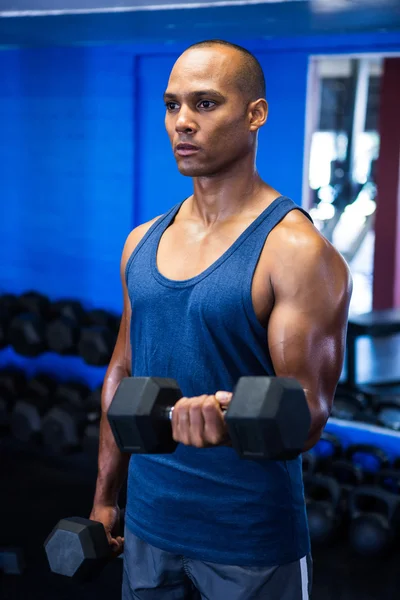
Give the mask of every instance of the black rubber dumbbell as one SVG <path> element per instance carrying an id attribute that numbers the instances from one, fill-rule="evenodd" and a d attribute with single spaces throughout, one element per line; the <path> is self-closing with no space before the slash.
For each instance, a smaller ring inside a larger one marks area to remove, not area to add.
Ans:
<path id="1" fill-rule="evenodd" d="M 334 539 L 338 532 L 341 515 L 341 488 L 338 482 L 334 478 L 324 475 L 319 474 L 315 475 L 305 475 L 304 479 L 306 506 L 310 537 L 313 544 L 328 544 Z"/>
<path id="2" fill-rule="evenodd" d="M 0 371 L 0 428 L 7 430 L 10 424 L 12 411 L 17 400 L 24 392 L 26 385 L 26 377 L 23 371 L 13 368 L 8 368 Z"/>
<path id="3" fill-rule="evenodd" d="M 6 348 L 9 344 L 9 329 L 12 319 L 17 316 L 22 309 L 21 305 L 19 304 L 17 296 L 10 294 L 5 294 L 0 297 L 0 349 Z"/>
<path id="4" fill-rule="evenodd" d="M 41 441 L 42 428 L 45 415 L 50 409 L 54 401 L 54 395 L 57 384 L 53 377 L 47 374 L 41 373 L 29 380 L 22 396 L 15 404 L 11 417 L 11 429 L 14 436 L 21 441 L 26 442 L 37 442 Z"/>
<path id="5" fill-rule="evenodd" d="M 73 517 L 60 520 L 46 540 L 44 545 L 51 572 L 72 578 L 80 582 L 85 582 L 94 579 L 115 556 L 109 545 L 104 527 L 102 523 L 79 517 Z M 123 536 L 124 526 L 124 511 L 121 511 L 119 532 Z"/>
<path id="6" fill-rule="evenodd" d="M 299 456 L 306 441 L 311 421 L 310 412 L 303 389 L 296 380 L 287 378 L 265 377 L 241 377 L 235 387 L 231 401 L 225 413 L 225 420 L 233 447 L 241 458 L 258 459 L 290 460 Z M 144 377 L 122 379 L 107 414 L 117 445 L 122 452 L 135 453 L 158 453 L 173 452 L 178 444 L 172 438 L 171 420 L 174 404 L 183 396 L 176 381 L 169 379 Z"/>
<path id="7" fill-rule="evenodd" d="M 349 511 L 351 522 L 349 533 L 350 545 L 355 552 L 363 556 L 375 557 L 384 556 L 390 552 L 399 533 L 400 496 L 375 486 L 369 486 L 365 485 L 353 490 L 349 497 Z"/>
<path id="8" fill-rule="evenodd" d="M 117 338 L 119 325 L 119 320 L 115 315 L 103 310 L 95 310 L 87 312 L 87 319 L 88 325 L 82 328 L 78 346 L 78 353 L 87 364 L 95 366 L 106 366 L 109 362 L 111 358 Z"/>
<path id="9" fill-rule="evenodd" d="M 47 346 L 45 334 L 46 322 L 50 317 L 50 300 L 45 296 L 35 292 L 29 292 L 20 296 L 18 300 L 21 310 L 20 314 L 13 318 L 8 329 L 8 338 L 11 345 L 18 354 L 28 357 L 36 357 L 47 350 Z"/>
<path id="10" fill-rule="evenodd" d="M 91 396 L 89 388 L 84 384 L 80 382 L 69 382 L 64 384 L 60 384 L 57 389 L 54 398 L 55 404 L 44 417 L 43 424 L 43 442 L 53 453 L 67 453 L 75 451 L 81 448 L 84 431 L 92 412 L 99 409 L 90 405 Z"/>
<path id="11" fill-rule="evenodd" d="M 46 327 L 45 333 L 48 350 L 57 353 L 61 355 L 76 354 L 81 330 L 85 322 L 86 317 L 84 308 L 80 302 L 75 300 L 64 299 L 53 303 L 51 307 L 51 318 Z"/>

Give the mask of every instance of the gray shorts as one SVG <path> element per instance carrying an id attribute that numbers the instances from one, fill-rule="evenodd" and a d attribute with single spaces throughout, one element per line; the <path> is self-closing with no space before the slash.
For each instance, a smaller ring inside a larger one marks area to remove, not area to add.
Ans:
<path id="1" fill-rule="evenodd" d="M 180 555 L 176 555 L 154 547 L 136 536 L 125 527 L 124 562 L 122 600 L 307 600 L 311 599 L 312 573 L 312 560 L 310 555 L 291 563 L 273 567 L 246 567 L 222 565 L 190 559 Z"/>

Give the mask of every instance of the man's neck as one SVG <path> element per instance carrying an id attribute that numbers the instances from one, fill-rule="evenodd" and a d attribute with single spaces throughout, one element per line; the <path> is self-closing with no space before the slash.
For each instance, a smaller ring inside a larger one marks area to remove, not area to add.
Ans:
<path id="1" fill-rule="evenodd" d="M 252 203 L 263 186 L 263 183 L 255 168 L 243 170 L 238 164 L 235 169 L 208 177 L 197 177 L 193 179 L 194 189 L 194 193 L 192 199 L 191 210 L 193 217 L 197 217 L 203 222 L 205 226 L 211 225 L 217 221 L 225 220 L 241 212 Z"/>

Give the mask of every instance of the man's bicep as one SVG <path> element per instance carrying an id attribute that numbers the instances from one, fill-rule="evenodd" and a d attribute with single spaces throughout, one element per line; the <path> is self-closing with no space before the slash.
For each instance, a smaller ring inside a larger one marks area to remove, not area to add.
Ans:
<path id="1" fill-rule="evenodd" d="M 351 285 L 347 266 L 333 249 L 328 255 L 309 257 L 309 261 L 305 260 L 298 269 L 288 275 L 287 281 L 282 280 L 281 284 L 277 286 L 275 304 L 271 314 L 268 329 L 268 345 L 276 376 L 294 377 L 302 384 L 305 390 L 309 390 L 319 402 L 331 404 L 343 365 Z"/>

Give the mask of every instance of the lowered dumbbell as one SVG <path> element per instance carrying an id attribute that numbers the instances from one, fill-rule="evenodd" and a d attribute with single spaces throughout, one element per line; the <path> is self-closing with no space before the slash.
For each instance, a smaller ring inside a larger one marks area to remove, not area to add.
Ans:
<path id="1" fill-rule="evenodd" d="M 55 453 L 66 453 L 78 450 L 81 446 L 84 430 L 88 422 L 92 419 L 94 420 L 99 410 L 99 406 L 92 406 L 90 402 L 91 397 L 89 388 L 85 385 L 79 382 L 68 382 L 58 386 L 54 396 L 54 405 L 48 412 L 43 419 L 42 436 L 45 446 Z"/>
<path id="2" fill-rule="evenodd" d="M 22 396 L 15 404 L 11 417 L 11 429 L 14 436 L 21 441 L 26 442 L 38 442 L 41 438 L 43 421 L 44 417 L 51 407 L 53 403 L 53 399 L 57 383 L 50 375 L 44 374 L 38 374 L 29 380 Z"/>
<path id="3" fill-rule="evenodd" d="M 8 338 L 11 345 L 18 354 L 28 357 L 35 357 L 47 350 L 45 334 L 45 324 L 50 315 L 50 301 L 44 295 L 34 292 L 29 292 L 18 297 L 18 303 L 20 307 L 20 314 L 13 318 L 8 329 Z"/>
<path id="4" fill-rule="evenodd" d="M 231 401 L 225 413 L 225 419 L 233 447 L 241 458 L 256 459 L 289 460 L 295 458 L 301 453 L 307 438 L 311 420 L 310 412 L 303 389 L 296 380 L 288 378 L 264 377 L 241 377 L 235 387 Z M 173 452 L 178 444 L 172 439 L 171 419 L 174 405 L 183 395 L 175 380 L 171 379 L 144 377 L 122 379 L 107 414 L 117 445 L 122 452 L 137 453 L 166 453 Z"/>
<path id="5" fill-rule="evenodd" d="M 349 495 L 349 510 L 351 522 L 349 533 L 350 545 L 356 553 L 365 556 L 385 556 L 391 549 L 399 531 L 400 497 L 380 488 L 372 486 L 360 486 Z"/>
<path id="6" fill-rule="evenodd" d="M 24 372 L 20 370 L 11 368 L 0 371 L 0 428 L 7 428 L 10 424 L 12 411 L 17 400 L 23 392 L 26 385 L 26 378 Z"/>
<path id="7" fill-rule="evenodd" d="M 60 520 L 46 540 L 44 545 L 51 572 L 72 578 L 80 582 L 89 581 L 96 577 L 115 556 L 110 547 L 104 527 L 102 523 L 79 517 L 73 517 Z M 121 511 L 119 532 L 123 535 L 124 527 L 124 511 Z"/>
<path id="8" fill-rule="evenodd" d="M 117 339 L 119 324 L 119 319 L 111 313 L 103 310 L 95 310 L 87 312 L 87 317 L 88 325 L 81 330 L 80 338 L 78 344 L 78 353 L 87 364 L 95 366 L 106 366 L 109 362 Z"/>

